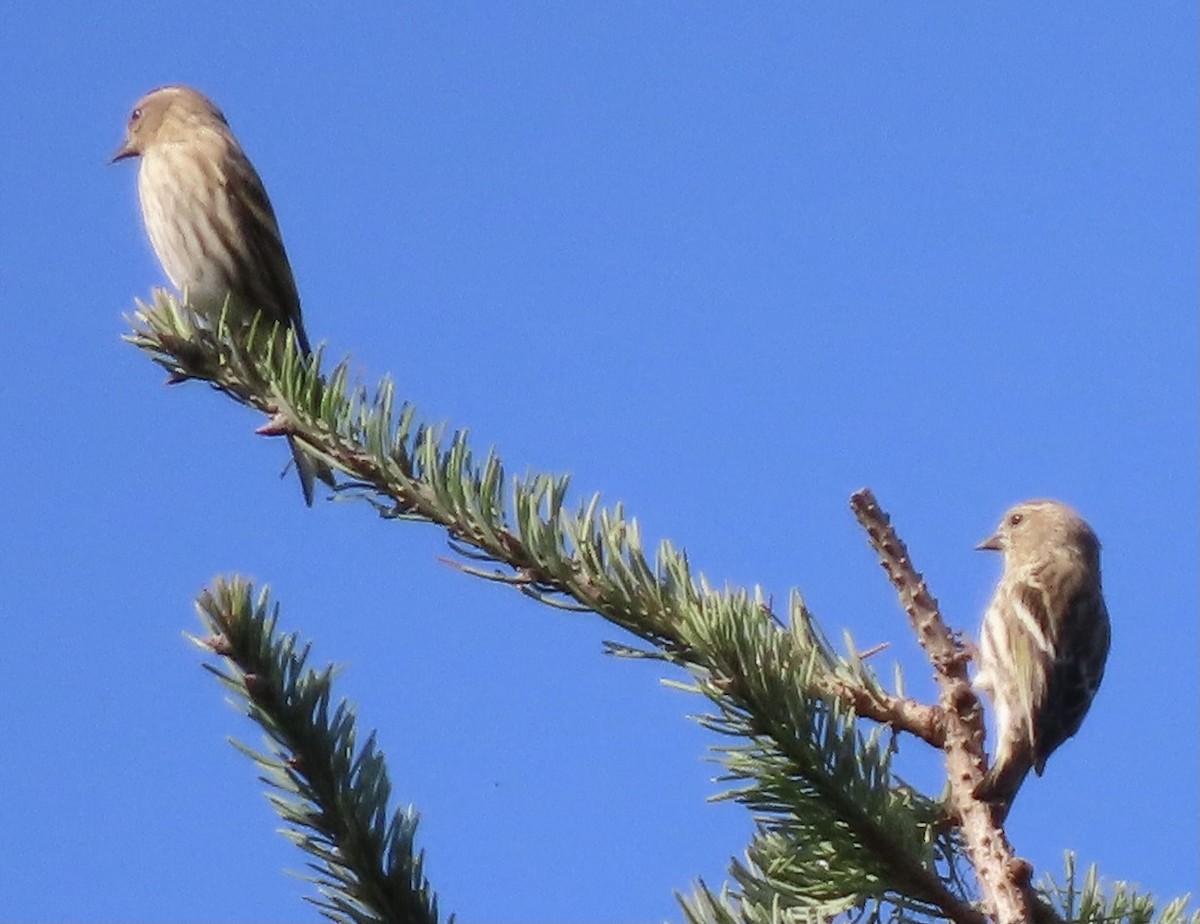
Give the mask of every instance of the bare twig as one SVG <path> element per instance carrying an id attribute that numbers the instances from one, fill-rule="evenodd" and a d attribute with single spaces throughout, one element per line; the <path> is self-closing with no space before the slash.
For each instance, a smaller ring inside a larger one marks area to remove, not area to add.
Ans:
<path id="1" fill-rule="evenodd" d="M 945 747 L 945 723 L 941 709 L 936 706 L 930 706 L 908 698 L 897 697 L 868 690 L 857 684 L 841 681 L 834 681 L 829 692 L 854 709 L 857 714 L 900 731 L 905 731 L 938 748 Z"/>

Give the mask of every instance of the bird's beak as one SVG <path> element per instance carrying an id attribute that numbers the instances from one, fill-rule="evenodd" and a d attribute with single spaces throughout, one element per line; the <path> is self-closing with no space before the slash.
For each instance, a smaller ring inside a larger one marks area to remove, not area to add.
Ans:
<path id="1" fill-rule="evenodd" d="M 111 164 L 115 163 L 121 160 L 136 156 L 138 153 L 132 146 L 129 139 L 125 139 L 120 146 L 114 153 L 109 162 Z"/>
<path id="2" fill-rule="evenodd" d="M 976 550 L 982 550 L 1003 551 L 1003 540 L 998 532 L 976 546 Z"/>

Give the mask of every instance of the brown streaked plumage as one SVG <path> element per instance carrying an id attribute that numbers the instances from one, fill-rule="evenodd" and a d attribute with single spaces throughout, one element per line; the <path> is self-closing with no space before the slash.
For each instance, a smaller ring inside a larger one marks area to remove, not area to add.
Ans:
<path id="1" fill-rule="evenodd" d="M 129 118 L 124 141 L 111 160 L 139 157 L 138 189 L 143 220 L 154 251 L 171 283 L 198 309 L 216 315 L 227 303 L 232 316 L 248 322 L 259 311 L 265 320 L 286 325 L 294 331 L 298 346 L 308 355 L 310 346 L 303 324 L 298 293 L 273 209 L 259 176 L 233 134 L 222 112 L 204 95 L 187 86 L 164 86 L 149 93 L 136 104 Z M 306 503 L 312 504 L 314 477 L 332 484 L 332 474 L 325 464 L 307 455 L 289 438 Z"/>
<path id="2" fill-rule="evenodd" d="M 977 548 L 1003 552 L 1004 570 L 983 621 L 975 686 L 993 701 L 996 737 L 990 770 L 976 792 L 980 798 L 1005 805 L 1005 812 L 1031 768 L 1040 776 L 1050 755 L 1079 729 L 1103 677 L 1110 641 L 1110 624 L 1102 592 L 1099 541 L 1087 523 L 1069 506 L 1049 499 L 1022 503 L 1007 511 L 997 531 Z"/>

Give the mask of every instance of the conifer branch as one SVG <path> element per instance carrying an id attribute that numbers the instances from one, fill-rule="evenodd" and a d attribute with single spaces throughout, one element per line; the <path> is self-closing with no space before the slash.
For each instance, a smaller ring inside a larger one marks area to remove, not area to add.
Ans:
<path id="1" fill-rule="evenodd" d="M 268 798 L 288 827 L 284 832 L 294 844 L 312 856 L 313 881 L 322 897 L 311 900 L 329 920 L 343 924 L 390 922 L 437 924 L 437 901 L 423 872 L 423 854 L 414 851 L 417 817 L 411 809 L 387 816 L 391 789 L 382 755 L 376 748 L 373 734 L 358 748 L 354 710 L 344 701 L 331 710 L 332 666 L 318 672 L 306 667 L 309 645 L 300 645 L 296 635 L 277 636 L 278 606 L 272 607 L 265 588 L 254 600 L 254 588 L 243 579 L 217 580 L 198 597 L 196 608 L 209 636 L 191 641 L 226 660 L 224 670 L 205 664 L 230 692 L 235 703 L 265 731 L 269 742 L 267 753 L 232 742 L 264 772 L 261 778 L 273 791 Z"/>
<path id="2" fill-rule="evenodd" d="M 444 527 L 455 553 L 493 568 L 455 563 L 465 573 L 518 587 L 523 593 L 548 604 L 594 611 L 656 646 L 666 659 L 687 663 L 689 642 L 679 631 L 679 610 L 694 606 L 699 598 L 684 554 L 663 543 L 652 567 L 643 554 L 637 521 L 627 519 L 622 506 L 602 511 L 596 494 L 573 514 L 564 507 L 570 478 L 541 475 L 513 481 L 511 515 L 504 499 L 504 469 L 493 452 L 476 464 L 464 429 L 453 434 L 446 449 L 439 428 L 416 424 L 416 410 L 406 403 L 396 409 L 392 384 L 385 379 L 372 399 L 361 388 L 347 395 L 347 364 L 337 365 L 326 383 L 319 374 L 320 354 L 308 363 L 276 329 L 233 333 L 219 319 L 216 324 L 163 290 L 155 290 L 153 304 L 139 304 L 128 339 L 169 372 L 172 382 L 199 379 L 270 418 L 261 435 L 294 435 L 308 450 L 348 476 L 339 493 L 367 500 L 384 517 L 427 521 Z M 848 667 L 832 651 L 801 607 L 793 607 L 793 630 L 800 645 L 820 648 L 826 671 L 813 681 L 859 714 L 941 746 L 943 730 L 937 709 L 887 693 L 856 653 L 850 653 Z M 757 618 L 775 619 L 770 607 L 760 603 Z"/>

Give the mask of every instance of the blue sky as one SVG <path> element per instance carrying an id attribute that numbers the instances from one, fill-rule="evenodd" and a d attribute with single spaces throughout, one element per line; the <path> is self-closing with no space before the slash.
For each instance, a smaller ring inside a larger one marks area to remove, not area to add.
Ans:
<path id="1" fill-rule="evenodd" d="M 255 417 L 197 385 L 164 389 L 161 372 L 120 339 L 132 301 L 163 281 L 140 227 L 132 165 L 106 166 L 133 101 L 160 83 L 190 82 L 221 105 L 270 189 L 299 284 L 309 333 L 371 381 L 389 371 L 426 418 L 470 428 L 477 448 L 495 445 L 511 470 L 572 472 L 577 491 L 624 501 L 652 539 L 671 538 L 715 585 L 761 585 L 781 601 L 797 585 L 831 636 L 847 627 L 862 648 L 887 640 L 913 694 L 931 696 L 929 672 L 846 504 L 851 491 L 869 485 L 892 515 L 951 623 L 974 632 L 1000 562 L 972 550 L 1014 501 L 1049 495 L 1075 504 L 1100 534 L 1114 642 L 1105 684 L 1083 729 L 1025 789 L 1008 826 L 1017 851 L 1055 873 L 1065 848 L 1166 898 L 1198 889 L 1197 273 L 1196 8 L 1184 3 L 955 6 L 639 4 L 365 5 L 199 4 L 7 5 L 0 13 L 1 280 L 7 328 L 0 532 L 4 622 L 0 825 L 9 843 L 0 911 L 6 919 L 284 921 L 306 916 L 300 857 L 283 840 L 251 768 L 222 739 L 259 736 L 229 708 L 180 633 L 197 628 L 190 601 L 214 574 L 238 571 L 273 585 L 288 627 L 316 640 L 316 658 L 344 664 L 343 686 L 387 752 L 398 798 L 423 812 L 421 842 L 443 907 L 469 921 L 630 921 L 678 917 L 671 891 L 720 880 L 750 829 L 736 805 L 711 806 L 710 739 L 684 717 L 702 705 L 659 685 L 655 666 L 602 658 L 601 640 L 620 637 L 594 617 L 554 611 L 446 568 L 442 536 L 429 526 L 378 522 L 364 505 L 302 504 L 279 442 L 254 437 Z M 920 784 L 938 789 L 938 759 L 907 746 L 900 764 Z"/>

